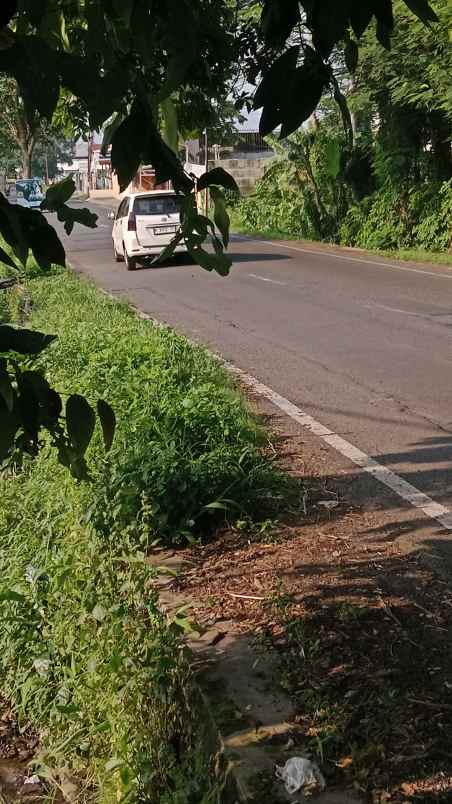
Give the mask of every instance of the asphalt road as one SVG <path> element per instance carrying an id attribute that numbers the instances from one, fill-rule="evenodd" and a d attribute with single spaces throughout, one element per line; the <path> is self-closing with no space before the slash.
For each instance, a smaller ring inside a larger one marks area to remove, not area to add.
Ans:
<path id="1" fill-rule="evenodd" d="M 275 244 L 233 238 L 230 249 L 234 262 L 232 274 L 225 279 L 182 261 L 165 266 L 128 272 L 113 260 L 110 224 L 105 207 L 92 206 L 99 214 L 99 229 L 92 231 L 77 227 L 65 242 L 69 261 L 108 291 L 126 298 L 150 315 L 207 345 L 296 404 L 327 426 L 440 502 L 452 506 L 452 270 L 426 265 L 390 262 L 340 250 L 325 251 L 295 243 Z"/>

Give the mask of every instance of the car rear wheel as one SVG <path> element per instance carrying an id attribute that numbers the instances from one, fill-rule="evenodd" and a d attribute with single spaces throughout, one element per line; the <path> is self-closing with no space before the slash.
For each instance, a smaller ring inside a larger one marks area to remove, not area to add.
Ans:
<path id="1" fill-rule="evenodd" d="M 124 262 L 124 256 L 118 253 L 114 244 L 113 243 L 114 254 L 114 258 L 117 263 Z"/>
<path id="2" fill-rule="evenodd" d="M 126 266 L 127 271 L 132 271 L 136 269 L 137 265 L 137 259 L 129 256 L 124 245 L 124 258 Z"/>

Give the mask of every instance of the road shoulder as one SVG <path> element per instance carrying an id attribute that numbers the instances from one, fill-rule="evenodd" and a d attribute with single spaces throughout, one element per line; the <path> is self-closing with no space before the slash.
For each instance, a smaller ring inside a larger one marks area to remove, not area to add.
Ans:
<path id="1" fill-rule="evenodd" d="M 256 396 L 250 400 L 273 432 L 272 446 L 282 467 L 302 481 L 305 492 L 302 509 L 264 524 L 259 531 L 228 527 L 212 544 L 183 551 L 176 559 L 185 567 L 175 585 L 180 599 L 189 599 L 210 641 L 210 661 L 234 711 L 243 721 L 228 734 L 235 752 L 244 743 L 241 762 L 260 769 L 252 778 L 255 790 L 271 789 L 274 797 L 282 794 L 270 771 L 274 763 L 281 765 L 292 756 L 308 756 L 320 763 L 333 801 L 344 802 L 357 798 L 374 802 L 447 801 L 452 793 L 452 757 L 443 749 L 452 735 L 452 594 L 443 563 L 435 566 L 432 526 L 371 479 L 353 470 L 345 460 L 278 412 L 266 401 Z M 260 688 L 253 674 L 259 666 L 265 681 L 260 700 L 249 693 L 247 704 L 242 690 Z M 275 696 L 283 713 L 278 721 L 274 711 Z M 255 746 L 262 748 L 258 761 Z"/>

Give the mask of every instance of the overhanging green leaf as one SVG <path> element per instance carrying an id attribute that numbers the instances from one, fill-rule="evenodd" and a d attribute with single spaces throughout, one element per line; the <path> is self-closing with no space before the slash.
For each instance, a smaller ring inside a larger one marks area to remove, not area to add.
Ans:
<path id="1" fill-rule="evenodd" d="M 164 141 L 177 155 L 178 151 L 179 141 L 178 120 L 176 106 L 170 97 L 161 102 L 160 107 L 162 112 L 164 124 Z"/>
<path id="2" fill-rule="evenodd" d="M 264 74 L 261 82 L 254 95 L 253 108 L 258 109 L 265 106 L 277 106 L 280 93 L 288 74 L 292 73 L 296 67 L 299 53 L 299 46 L 293 46 L 276 59 L 268 70 Z"/>
<path id="3" fill-rule="evenodd" d="M 370 24 L 373 16 L 373 12 L 374 0 L 356 0 L 352 5 L 350 16 L 351 26 L 356 37 L 359 39 Z"/>
<path id="4" fill-rule="evenodd" d="M 57 55 L 40 37 L 29 35 L 16 35 L 16 40 L 14 45 L 6 50 L 0 50 L 0 70 L 15 78 L 19 85 L 21 93 L 29 119 L 32 119 L 37 110 L 41 116 L 51 120 L 59 98 L 60 86 Z"/>
<path id="5" fill-rule="evenodd" d="M 71 234 L 75 223 L 78 223 L 89 228 L 96 228 L 97 224 L 98 216 L 86 208 L 82 208 L 70 207 L 64 204 L 58 208 L 57 215 L 58 219 L 62 222 L 64 222 L 64 227 L 68 235 Z"/>
<path id="6" fill-rule="evenodd" d="M 184 235 L 180 230 L 167 246 L 161 251 L 159 255 L 152 260 L 152 264 L 160 263 L 171 258 L 174 254 L 177 247 L 183 239 Z"/>
<path id="7" fill-rule="evenodd" d="M 15 440 L 15 436 L 19 426 L 19 423 L 15 414 L 5 409 L 1 413 L 0 440 L 0 463 L 7 457 L 13 448 Z"/>
<path id="8" fill-rule="evenodd" d="M 352 75 L 355 71 L 358 63 L 359 51 L 357 44 L 353 39 L 349 39 L 347 42 L 344 53 L 346 65 Z"/>
<path id="9" fill-rule="evenodd" d="M 17 269 L 17 265 L 14 262 L 11 257 L 4 249 L 0 247 L 0 262 L 1 262 L 12 268 Z"/>
<path id="10" fill-rule="evenodd" d="M 196 10 L 190 0 L 166 0 L 166 10 L 170 23 L 167 27 L 165 49 L 169 55 L 168 65 L 163 83 L 158 93 L 158 100 L 161 101 L 168 97 L 183 81 L 189 68 L 198 56 L 199 27 L 199 22 L 196 18 Z"/>
<path id="11" fill-rule="evenodd" d="M 438 22 L 438 16 L 430 5 L 426 0 L 404 0 L 406 6 L 420 19 L 425 23 L 434 22 Z"/>
<path id="12" fill-rule="evenodd" d="M 210 193 L 214 204 L 214 221 L 222 236 L 224 247 L 227 248 L 229 241 L 230 218 L 227 212 L 225 198 L 222 192 L 215 187 L 211 187 Z"/>
<path id="13" fill-rule="evenodd" d="M 278 0 L 265 0 L 261 21 L 262 29 L 267 43 L 272 47 L 279 48 L 283 46 L 293 29 L 300 19 L 300 12 L 298 0 L 285 0 L 285 3 Z"/>
<path id="14" fill-rule="evenodd" d="M 391 43 L 391 36 L 394 26 L 394 20 L 392 4 L 392 0 L 379 0 L 379 2 L 374 4 L 374 13 L 377 20 L 376 34 L 379 41 L 386 49 L 390 49 Z"/>
<path id="15" fill-rule="evenodd" d="M 17 329 L 8 325 L 0 325 L 0 352 L 5 353 L 11 351 L 23 354 L 35 355 L 44 350 L 51 342 L 55 340 L 56 336 L 26 329 Z"/>
<path id="16" fill-rule="evenodd" d="M 101 150 L 102 153 L 105 157 L 108 153 L 109 148 L 112 142 L 113 137 L 116 131 L 124 120 L 124 115 L 121 113 L 117 113 L 104 128 Z"/>
<path id="17" fill-rule="evenodd" d="M 146 116 L 143 108 L 139 103 L 135 103 L 129 115 L 118 127 L 114 132 L 112 138 L 111 165 L 117 175 L 121 191 L 125 190 L 136 173 L 141 162 L 146 143 Z"/>
<path id="18" fill-rule="evenodd" d="M 147 137 L 144 152 L 144 163 L 154 165 L 156 173 L 156 183 L 163 183 L 171 179 L 174 188 L 177 192 L 188 193 L 193 189 L 193 180 L 186 174 L 178 157 L 164 141 L 153 120 L 148 114 L 147 121 Z"/>
<path id="19" fill-rule="evenodd" d="M 6 361 L 0 359 L 0 395 L 3 399 L 9 412 L 13 410 L 14 399 L 14 395 L 13 388 L 7 369 Z"/>
<path id="20" fill-rule="evenodd" d="M 79 455 L 83 456 L 91 440 L 94 431 L 95 423 L 95 414 L 92 408 L 84 397 L 77 394 L 73 394 L 68 399 L 66 405 L 66 419 L 68 434 L 72 445 Z"/>
<path id="21" fill-rule="evenodd" d="M 20 378 L 19 385 L 21 397 L 27 396 L 34 399 L 36 403 L 34 406 L 36 414 L 39 418 L 39 423 L 47 427 L 53 426 L 58 419 L 62 410 L 62 404 L 60 396 L 55 390 L 51 388 L 45 377 L 39 371 L 30 370 L 21 373 Z"/>
<path id="22" fill-rule="evenodd" d="M 66 203 L 76 190 L 76 186 L 72 176 L 69 176 L 59 182 L 50 186 L 46 192 L 45 198 L 41 205 L 42 209 L 54 210 Z"/>
<path id="23" fill-rule="evenodd" d="M 21 210 L 22 224 L 25 231 L 29 246 L 37 262 L 42 268 L 47 269 L 54 265 L 65 266 L 65 250 L 55 230 L 48 222 L 44 215 L 33 210 L 22 208 Z"/>
<path id="24" fill-rule="evenodd" d="M 321 0 L 321 2 L 314 3 L 308 15 L 308 22 L 313 32 L 313 43 L 316 49 L 323 58 L 329 58 L 335 44 L 342 39 L 343 39 L 349 23 L 349 3 L 344 1 L 339 3 L 337 0 Z"/>
<path id="25" fill-rule="evenodd" d="M 17 10 L 18 4 L 18 0 L 3 0 L 0 10 L 0 28 L 5 27 L 10 21 L 13 17 Z"/>
<path id="26" fill-rule="evenodd" d="M 214 185 L 218 185 L 235 192 L 239 192 L 238 186 L 233 176 L 226 171 L 222 167 L 217 167 L 203 174 L 199 179 L 197 183 L 197 188 L 199 191 Z"/>
<path id="27" fill-rule="evenodd" d="M 280 135 L 281 140 L 298 129 L 304 121 L 308 119 L 317 106 L 330 77 L 329 71 L 317 53 L 311 47 L 306 47 L 304 54 L 304 64 L 286 77 L 285 82 L 285 92 L 281 100 L 280 117 L 282 124 Z M 299 103 L 294 103 L 293 98 L 299 98 Z"/>
<path id="28" fill-rule="evenodd" d="M 112 445 L 114 438 L 116 426 L 116 419 L 114 411 L 108 403 L 102 399 L 99 399 L 97 403 L 97 410 L 101 425 L 105 448 L 108 453 Z"/>

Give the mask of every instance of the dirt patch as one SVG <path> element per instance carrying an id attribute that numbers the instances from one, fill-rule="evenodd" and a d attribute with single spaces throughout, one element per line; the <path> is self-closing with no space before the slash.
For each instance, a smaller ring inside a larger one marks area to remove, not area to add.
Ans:
<path id="1" fill-rule="evenodd" d="M 0 800 L 1 804 L 13 802 L 44 801 L 44 791 L 42 785 L 33 778 L 33 770 L 28 766 L 39 746 L 39 738 L 30 726 L 19 723 L 14 712 L 6 700 L 0 696 Z"/>
<path id="2" fill-rule="evenodd" d="M 40 737 L 30 724 L 19 721 L 14 710 L 6 699 L 0 695 L 0 804 L 50 804 L 64 804 L 64 799 L 60 791 L 36 775 L 33 766 L 33 760 L 39 752 L 41 745 Z"/>
<path id="3" fill-rule="evenodd" d="M 303 510 L 276 522 L 266 522 L 257 532 L 233 527 L 222 533 L 214 543 L 184 552 L 191 565 L 179 584 L 197 603 L 199 618 L 220 628 L 225 621 L 236 636 L 253 633 L 258 649 L 275 652 L 280 662 L 276 682 L 290 695 L 293 705 L 293 754 L 317 756 L 330 786 L 347 785 L 371 802 L 452 802 L 452 592 L 448 583 L 425 565 L 417 554 L 404 554 L 394 540 L 384 538 L 384 517 L 380 510 L 366 510 L 353 504 L 353 483 L 348 479 L 325 483 L 321 472 L 310 469 Z M 286 466 L 289 461 L 299 475 L 303 450 L 281 439 L 277 447 Z"/>

